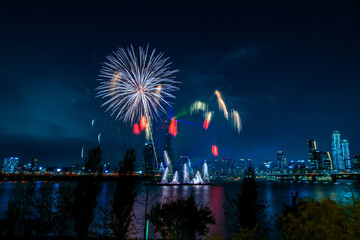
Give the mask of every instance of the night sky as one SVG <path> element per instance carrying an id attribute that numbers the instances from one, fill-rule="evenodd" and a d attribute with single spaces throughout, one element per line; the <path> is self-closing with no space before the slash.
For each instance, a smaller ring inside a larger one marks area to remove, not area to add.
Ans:
<path id="1" fill-rule="evenodd" d="M 0 3 L 0 159 L 19 155 L 21 163 L 26 163 L 33 157 L 37 157 L 41 166 L 68 166 L 81 161 L 80 154 L 82 147 L 88 148 L 97 145 L 97 136 L 101 131 L 101 144 L 105 161 L 109 161 L 116 167 L 128 147 L 135 147 L 139 161 L 145 136 L 132 136 L 130 124 L 117 121 L 101 108 L 102 100 L 95 97 L 99 71 L 107 56 L 119 47 L 148 46 L 170 57 L 173 68 L 181 70 L 176 74 L 180 89 L 175 93 L 177 97 L 169 114 L 191 123 L 178 122 L 179 133 L 173 143 L 176 156 L 187 155 L 195 162 L 211 157 L 211 144 L 217 144 L 221 158 L 252 158 L 256 163 L 276 159 L 276 151 L 283 150 L 289 160 L 308 159 L 306 139 L 314 138 L 321 150 L 331 151 L 331 133 L 335 130 L 340 131 L 342 138 L 349 139 L 351 156 L 360 154 L 360 114 L 359 110 L 360 46 L 360 10 L 358 6 L 338 2 L 333 4 L 328 1 L 309 1 L 287 1 L 282 3 L 264 4 L 258 0 L 240 4 L 235 1 L 185 3 L 185 1 L 170 1 L 154 3 L 135 1 L 120 1 L 110 4 L 81 3 L 77 4 L 54 4 L 50 2 L 15 5 Z M 217 88 L 223 93 L 228 109 L 237 109 L 241 115 L 243 126 L 241 134 L 237 135 L 218 110 L 214 93 Z M 207 101 L 215 110 L 215 117 L 207 131 L 201 128 L 203 118 L 186 114 L 191 103 L 196 100 Z M 158 155 L 161 155 L 165 133 L 164 124 L 158 122 L 155 126 L 155 139 Z M 92 129 L 91 122 L 94 118 L 96 123 Z"/>

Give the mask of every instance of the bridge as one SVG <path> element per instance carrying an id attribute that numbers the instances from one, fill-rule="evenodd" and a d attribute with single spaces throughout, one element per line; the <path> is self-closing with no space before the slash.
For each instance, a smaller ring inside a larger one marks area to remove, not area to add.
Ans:
<path id="1" fill-rule="evenodd" d="M 314 172 L 316 173 L 271 173 L 267 175 L 263 175 L 261 176 L 267 179 L 268 179 L 284 181 L 285 180 L 292 180 L 299 181 L 300 179 L 305 180 L 309 180 L 313 181 L 322 180 L 327 178 L 331 178 L 332 181 L 335 182 L 338 180 L 347 179 L 357 180 L 360 181 L 360 173 L 356 172 L 339 172 L 341 173 L 327 172 L 318 173 Z"/>

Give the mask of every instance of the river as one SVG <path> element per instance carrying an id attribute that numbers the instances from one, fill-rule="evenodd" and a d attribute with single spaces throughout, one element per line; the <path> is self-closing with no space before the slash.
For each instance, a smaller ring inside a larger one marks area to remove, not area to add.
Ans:
<path id="1" fill-rule="evenodd" d="M 356 185 L 354 181 L 344 181 L 333 182 L 258 182 L 259 197 L 264 200 L 269 204 L 268 211 L 269 215 L 275 217 L 282 209 L 284 204 L 291 205 L 291 193 L 299 192 L 299 197 L 313 198 L 315 200 L 321 200 L 327 198 L 337 201 L 346 201 L 351 195 L 353 189 L 358 190 L 354 186 Z M 189 196 L 193 193 L 198 203 L 203 205 L 207 204 L 214 214 L 216 220 L 216 224 L 210 227 L 211 235 L 220 234 L 224 236 L 229 236 L 226 218 L 224 214 L 224 206 L 226 203 L 226 194 L 233 194 L 241 190 L 241 184 L 237 183 L 227 183 L 227 184 L 183 186 L 159 186 L 149 185 L 149 192 L 152 199 L 150 205 L 158 201 L 164 201 L 166 198 L 171 199 L 176 199 Z M 23 184 L 28 184 L 28 182 L 5 182 L 0 182 L 0 217 L 4 216 L 7 208 L 7 204 L 12 194 L 16 194 L 16 190 L 21 188 Z M 135 205 L 135 211 L 136 219 L 135 224 L 140 238 L 142 236 L 144 221 L 144 206 L 141 194 Z M 116 183 L 111 181 L 104 181 L 102 184 L 102 190 L 98 200 L 100 205 L 112 200 L 113 193 L 115 189 Z M 70 189 L 76 186 L 76 182 L 45 182 L 54 188 L 61 189 Z M 272 239 L 277 234 L 275 230 L 271 235 Z M 37 185 L 45 184 L 44 182 L 36 182 Z M 152 233 L 150 232 L 150 237 L 157 237 Z"/>

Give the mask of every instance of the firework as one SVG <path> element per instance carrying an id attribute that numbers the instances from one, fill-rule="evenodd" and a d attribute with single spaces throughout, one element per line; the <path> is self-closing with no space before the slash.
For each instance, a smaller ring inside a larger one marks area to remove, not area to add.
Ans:
<path id="1" fill-rule="evenodd" d="M 213 112 L 208 112 L 204 115 L 206 116 L 203 124 L 203 127 L 206 131 L 208 128 L 213 115 Z"/>
<path id="2" fill-rule="evenodd" d="M 241 119 L 239 114 L 237 110 L 232 109 L 231 112 L 231 119 L 232 125 L 235 130 L 238 134 L 240 134 L 241 128 Z"/>
<path id="3" fill-rule="evenodd" d="M 177 131 L 177 122 L 174 117 L 173 119 L 172 117 L 171 122 L 169 126 L 169 130 L 168 128 L 169 132 L 169 134 L 173 135 L 175 138 L 178 132 Z"/>
<path id="4" fill-rule="evenodd" d="M 84 155 L 84 149 L 85 145 L 83 145 L 81 152 L 81 159 L 83 159 Z"/>
<path id="5" fill-rule="evenodd" d="M 92 129 L 94 127 L 96 119 L 93 119 L 91 123 Z"/>
<path id="6" fill-rule="evenodd" d="M 146 117 L 144 116 L 142 116 L 140 120 L 140 127 L 141 131 L 145 130 L 147 128 L 147 124 Z"/>
<path id="7" fill-rule="evenodd" d="M 146 140 L 150 140 L 150 134 L 151 136 L 150 132 L 150 128 L 148 123 L 146 126 L 145 132 L 145 136 Z"/>
<path id="8" fill-rule="evenodd" d="M 216 89 L 215 94 L 216 96 L 218 101 L 219 109 L 220 110 L 224 112 L 224 115 L 227 120 L 228 118 L 228 113 L 226 105 L 224 100 L 223 99 L 222 94 L 217 90 Z"/>
<path id="9" fill-rule="evenodd" d="M 139 124 L 135 123 L 133 126 L 133 134 L 138 135 L 139 135 L 141 131 L 140 132 L 140 128 Z"/>
<path id="10" fill-rule="evenodd" d="M 204 113 L 206 113 L 208 108 L 208 105 L 206 103 L 199 101 L 195 101 L 195 102 L 191 104 L 190 109 L 190 114 L 192 115 L 194 113 L 196 114 L 200 112 L 201 110 Z"/>
<path id="11" fill-rule="evenodd" d="M 98 141 L 99 145 L 101 143 L 100 139 L 101 141 L 101 131 L 98 135 Z"/>
<path id="12" fill-rule="evenodd" d="M 171 93 L 179 89 L 174 85 L 179 82 L 174 80 L 174 74 L 179 70 L 170 70 L 171 63 L 167 62 L 168 58 L 164 58 L 162 53 L 156 55 L 154 50 L 149 53 L 148 48 L 144 49 L 141 46 L 137 55 L 132 46 L 126 50 L 121 48 L 108 57 L 101 70 L 99 76 L 100 84 L 97 88 L 97 96 L 106 101 L 101 105 L 107 107 L 106 111 L 111 111 L 111 115 L 115 115 L 117 119 L 121 119 L 125 122 L 129 121 L 132 123 L 137 122 L 143 115 L 149 119 L 158 119 L 162 114 L 166 114 L 165 107 L 172 105 L 168 100 L 176 97 Z"/>
<path id="13" fill-rule="evenodd" d="M 212 153 L 215 157 L 218 156 L 218 149 L 216 145 L 212 145 Z"/>

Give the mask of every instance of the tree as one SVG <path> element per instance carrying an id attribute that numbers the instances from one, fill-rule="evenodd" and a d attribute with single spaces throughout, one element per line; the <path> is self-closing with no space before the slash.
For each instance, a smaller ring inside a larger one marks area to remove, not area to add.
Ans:
<path id="1" fill-rule="evenodd" d="M 195 198 L 192 194 L 188 199 L 179 199 L 175 201 L 166 200 L 166 202 L 162 203 L 158 202 L 151 208 L 149 216 L 150 221 L 155 228 L 155 232 L 159 232 L 163 238 L 196 240 L 196 235 L 201 236 L 205 236 L 208 231 L 208 224 L 215 224 L 215 219 L 210 209 L 206 206 L 200 206 L 195 202 Z"/>
<path id="2" fill-rule="evenodd" d="M 122 162 L 119 162 L 119 173 L 122 174 L 132 174 L 135 170 L 136 164 L 136 160 L 135 149 L 131 149 L 133 148 L 127 150 L 124 157 L 124 158 Z"/>
<path id="3" fill-rule="evenodd" d="M 359 201 L 343 206 L 329 199 L 325 199 L 319 202 L 309 199 L 300 199 L 296 211 L 288 210 L 292 208 L 286 208 L 277 216 L 276 225 L 280 231 L 283 239 L 297 239 L 301 240 L 310 239 L 318 240 L 323 239 L 358 239 L 360 232 L 360 206 Z"/>
<path id="4" fill-rule="evenodd" d="M 137 183 L 133 176 L 120 176 L 118 179 L 114 195 L 114 199 L 112 205 L 112 218 L 111 227 L 113 230 L 115 235 L 120 239 L 127 239 L 131 233 L 134 233 L 134 228 L 132 224 L 135 217 L 133 212 L 133 208 L 136 198 L 138 194 Z M 122 163 L 119 163 L 120 168 L 119 172 L 123 174 L 128 174 L 134 172 L 135 168 L 136 158 L 134 149 L 128 149 L 125 155 Z"/>
<path id="5" fill-rule="evenodd" d="M 61 223 L 59 220 L 66 216 L 66 212 L 62 209 L 63 201 L 62 194 L 59 190 L 54 192 L 54 183 L 50 182 L 44 182 L 38 183 L 30 182 L 21 185 L 20 191 L 16 191 L 11 197 L 8 203 L 8 209 L 5 218 L 3 219 L 3 223 L 7 231 L 7 234 L 10 238 L 16 235 L 29 237 L 34 236 L 38 237 L 45 236 L 49 236 L 50 234 L 59 235 L 67 229 L 66 218 Z"/>
<path id="6" fill-rule="evenodd" d="M 258 197 L 257 185 L 255 177 L 256 177 L 254 169 L 250 165 L 245 171 L 244 177 L 241 189 L 241 192 L 237 193 L 235 197 L 227 196 L 228 201 L 225 210 L 225 214 L 233 224 L 233 228 L 235 232 L 237 232 L 240 237 L 242 232 L 248 234 L 253 232 L 255 238 L 262 238 L 266 235 L 269 230 L 269 225 L 267 221 L 267 215 L 266 210 L 268 206 L 266 201 L 260 200 Z"/>
<path id="7" fill-rule="evenodd" d="M 84 166 L 86 174 L 87 173 L 99 173 L 102 171 L 102 167 L 100 164 L 102 160 L 102 154 L 101 149 L 99 144 L 97 147 L 94 147 L 90 149 L 89 148 L 88 155 L 85 160 Z"/>
<path id="8" fill-rule="evenodd" d="M 94 218 L 94 210 L 97 204 L 97 198 L 100 193 L 101 189 L 101 182 L 100 175 L 96 176 L 85 176 L 81 179 L 79 179 L 77 187 L 73 190 L 73 197 L 71 205 L 71 211 L 72 217 L 74 221 L 74 228 L 76 233 L 78 237 L 87 237 L 89 227 Z M 99 146 L 92 148 L 88 151 L 88 156 L 85 160 L 85 169 L 89 170 L 93 173 L 100 172 L 100 163 L 102 159 L 102 154 Z"/>

